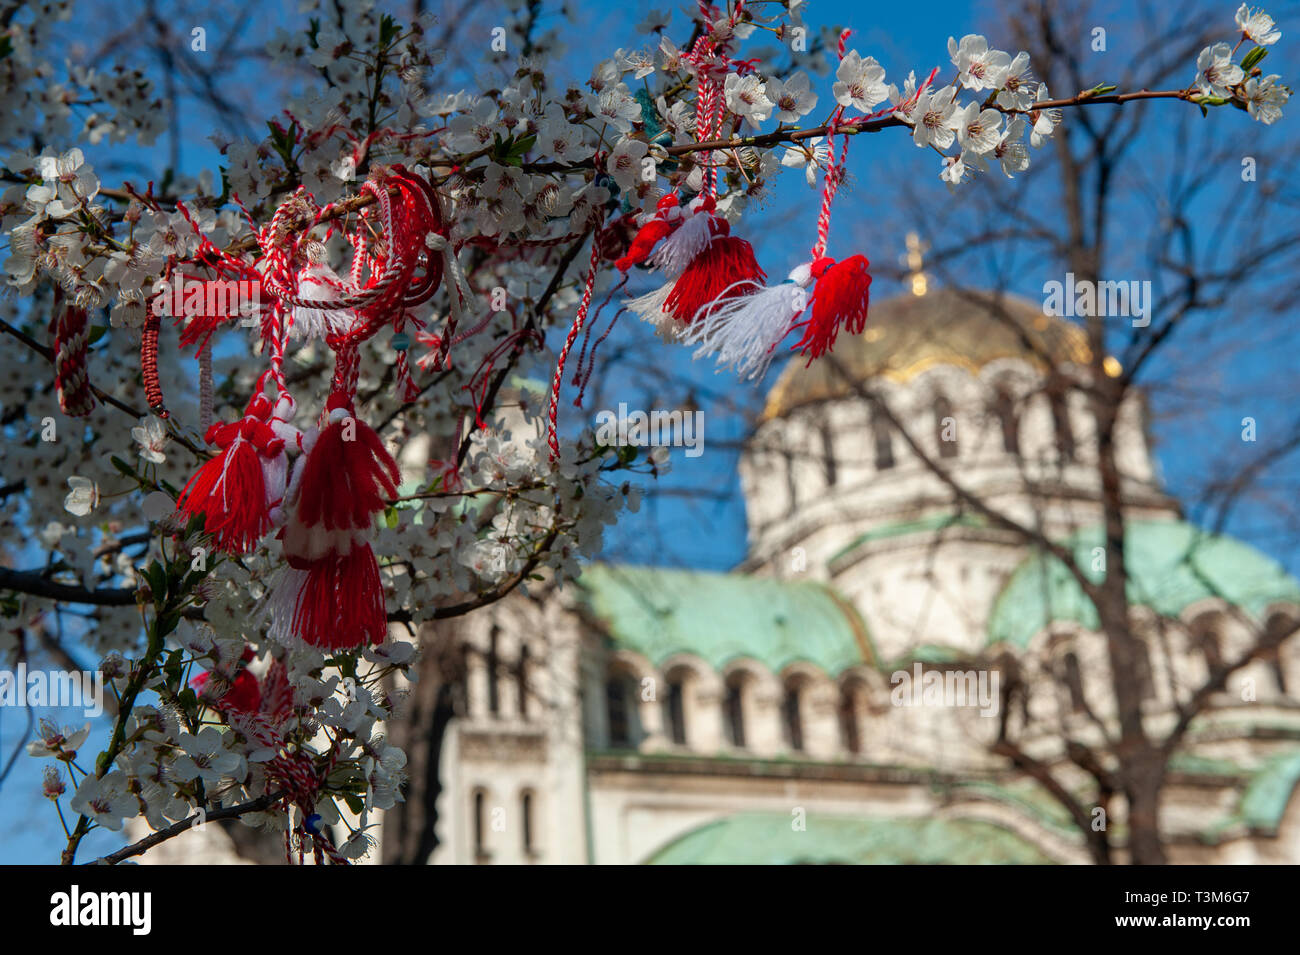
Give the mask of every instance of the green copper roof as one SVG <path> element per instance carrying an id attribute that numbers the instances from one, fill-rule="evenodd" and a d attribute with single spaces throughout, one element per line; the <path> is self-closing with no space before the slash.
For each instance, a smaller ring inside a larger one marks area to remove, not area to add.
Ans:
<path id="1" fill-rule="evenodd" d="M 811 863 L 832 864 L 1053 864 L 1053 860 L 1008 830 L 984 821 L 934 818 L 870 819 L 809 814 L 804 831 L 794 829 L 792 815 L 750 813 L 733 815 L 691 831 L 655 853 L 646 861 L 650 864 L 733 864 L 756 865 Z"/>
<path id="2" fill-rule="evenodd" d="M 1216 596 L 1256 616 L 1274 602 L 1300 602 L 1300 584 L 1277 563 L 1240 541 L 1206 532 L 1184 522 L 1170 521 L 1129 521 L 1126 527 L 1125 552 L 1129 573 L 1128 596 L 1130 603 L 1149 607 L 1162 616 L 1173 617 L 1198 600 Z M 1018 568 L 996 602 L 989 624 L 989 643 L 1007 642 L 1024 647 L 1052 622 L 1070 620 L 1095 631 L 1099 625 L 1095 608 L 1062 563 L 1051 556 L 1032 556 Z M 1105 577 L 1098 557 L 1105 540 L 1101 527 L 1082 530 L 1064 543 L 1091 581 L 1099 582 Z"/>
<path id="3" fill-rule="evenodd" d="M 631 566 L 594 564 L 585 568 L 578 582 L 588 607 L 618 645 L 640 653 L 657 666 L 676 653 L 695 654 L 716 670 L 736 658 L 753 657 L 777 674 L 792 662 L 807 661 L 833 676 L 848 667 L 875 659 L 864 621 L 847 601 L 825 586 L 806 580 L 791 581 L 742 575 Z"/>
<path id="4" fill-rule="evenodd" d="M 1254 772 L 1233 812 L 1220 820 L 1203 833 L 1204 840 L 1213 844 L 1242 826 L 1253 831 L 1277 832 L 1286 809 L 1300 780 L 1300 750 L 1293 750 L 1275 756 Z"/>

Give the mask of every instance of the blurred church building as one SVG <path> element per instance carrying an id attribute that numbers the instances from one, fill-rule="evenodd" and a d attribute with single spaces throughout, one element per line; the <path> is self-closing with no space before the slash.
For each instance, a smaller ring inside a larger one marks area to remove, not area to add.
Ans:
<path id="1" fill-rule="evenodd" d="M 776 382 L 739 464 L 749 531 L 748 558 L 730 574 L 600 563 L 542 604 L 517 597 L 463 623 L 465 692 L 441 745 L 436 863 L 1088 863 L 1085 840 L 1066 810 L 1035 782 L 989 751 L 1000 730 L 1003 706 L 1023 748 L 1084 789 L 1063 761 L 1061 734 L 1090 741 L 1115 712 L 1105 640 L 1083 591 L 1064 568 L 960 500 L 892 426 L 891 416 L 972 495 L 1064 546 L 1094 572 L 1103 541 L 1091 414 L 1065 376 L 1087 376 L 1091 357 L 1083 331 L 1025 300 L 930 289 L 917 269 L 907 294 L 873 305 L 865 334 L 839 337 L 832 361 L 791 362 Z M 1157 736 L 1212 668 L 1269 634 L 1300 625 L 1300 584 L 1257 550 L 1186 524 L 1154 471 L 1141 395 L 1131 392 L 1116 427 L 1134 627 L 1144 635 L 1144 717 Z M 1170 861 L 1190 863 L 1300 863 L 1300 638 L 1234 673 L 1171 760 L 1160 817 Z M 1014 666 L 1026 691 L 993 707 L 937 705 L 897 692 L 899 671 L 912 678 L 994 665 Z M 1111 838 L 1123 859 L 1122 812 Z"/>
<path id="2" fill-rule="evenodd" d="M 597 563 L 544 600 L 513 596 L 448 628 L 458 668 L 454 688 L 421 678 L 399 743 L 408 747 L 413 794 L 386 816 L 373 861 L 392 861 L 422 837 L 440 864 L 843 863 L 1089 863 L 1085 837 L 1059 801 L 989 748 L 1005 730 L 1086 800 L 1088 779 L 1068 765 L 1061 739 L 1097 740 L 1116 719 L 1107 650 L 1094 609 L 1063 565 L 963 501 L 917 454 L 936 462 L 974 497 L 1067 548 L 1100 580 L 1101 511 L 1092 417 L 1075 382 L 1086 380 L 1092 359 L 1084 332 L 1026 300 L 932 288 L 916 268 L 905 294 L 873 304 L 865 333 L 839 336 L 832 360 L 790 363 L 776 380 L 739 464 L 749 532 L 748 557 L 730 573 Z M 1187 524 L 1155 472 L 1141 395 L 1130 391 L 1115 428 L 1134 628 L 1143 638 L 1144 719 L 1158 738 L 1211 669 L 1261 638 L 1300 626 L 1300 584 L 1252 547 Z M 1160 813 L 1169 861 L 1181 863 L 1300 863 L 1300 642 L 1297 637 L 1232 674 L 1170 761 Z M 992 691 L 991 707 L 898 692 L 906 680 L 925 684 L 930 673 L 945 685 Z M 1123 805 L 1111 802 L 1111 841 L 1124 862 Z M 420 800 L 436 803 L 436 819 L 420 821 Z M 1008 677 L 981 685 L 968 677 L 975 671 Z"/>

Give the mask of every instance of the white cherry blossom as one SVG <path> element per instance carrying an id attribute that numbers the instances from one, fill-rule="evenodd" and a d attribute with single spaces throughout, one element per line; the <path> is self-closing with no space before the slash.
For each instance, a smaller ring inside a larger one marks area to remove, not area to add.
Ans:
<path id="1" fill-rule="evenodd" d="M 1242 4 L 1235 13 L 1235 21 L 1242 33 L 1255 43 L 1264 46 L 1271 45 L 1281 38 L 1281 31 L 1274 29 L 1274 19 L 1261 9 L 1249 9 L 1246 4 Z"/>
<path id="2" fill-rule="evenodd" d="M 959 69 L 958 79 L 964 87 L 973 91 L 990 90 L 1001 87 L 1011 63 L 1011 58 L 1006 52 L 989 48 L 986 38 L 980 35 L 968 34 L 959 42 L 951 36 L 947 42 L 952 63 Z"/>
<path id="3" fill-rule="evenodd" d="M 888 97 L 888 91 L 884 82 L 885 71 L 873 57 L 862 58 L 855 50 L 850 50 L 838 66 L 832 92 L 836 102 L 845 107 L 851 106 L 863 112 L 869 111 Z"/>

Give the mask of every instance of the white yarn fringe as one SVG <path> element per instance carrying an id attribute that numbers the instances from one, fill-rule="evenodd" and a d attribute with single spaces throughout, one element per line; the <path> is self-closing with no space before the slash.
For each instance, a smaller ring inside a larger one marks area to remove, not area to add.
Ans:
<path id="1" fill-rule="evenodd" d="M 713 238 L 711 226 L 712 215 L 696 211 L 687 217 L 681 226 L 663 240 L 648 261 L 673 279 L 681 274 L 689 264 L 709 246 Z"/>
<path id="2" fill-rule="evenodd" d="M 657 335 L 666 342 L 677 342 L 677 324 L 673 317 L 664 311 L 666 300 L 671 291 L 675 280 L 671 280 L 648 294 L 624 302 L 624 306 L 644 321 L 651 323 L 655 328 Z"/>
<path id="3" fill-rule="evenodd" d="M 306 339 L 324 338 L 327 334 L 345 332 L 351 329 L 356 321 L 355 311 L 348 309 L 335 309 L 294 306 L 290 337 Z M 299 298 L 322 303 L 323 306 L 342 298 L 341 279 L 326 263 L 314 263 L 306 268 L 299 280 Z"/>
<path id="4" fill-rule="evenodd" d="M 762 379 L 776 354 L 776 347 L 791 330 L 807 305 L 806 285 L 812 281 L 809 266 L 801 266 L 793 271 L 787 281 L 772 287 L 763 287 L 749 280 L 738 282 L 726 291 L 725 295 L 740 288 L 741 296 L 711 303 L 700 310 L 692 323 L 681 330 L 680 339 L 683 343 L 700 345 L 692 358 L 716 356 L 719 369 L 732 367 L 742 379 Z M 749 291 L 741 288 L 746 285 L 753 286 Z"/>

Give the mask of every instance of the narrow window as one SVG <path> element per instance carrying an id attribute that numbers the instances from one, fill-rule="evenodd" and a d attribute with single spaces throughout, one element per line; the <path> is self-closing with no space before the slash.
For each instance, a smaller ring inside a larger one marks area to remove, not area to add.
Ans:
<path id="1" fill-rule="evenodd" d="M 891 429 L 883 414 L 877 411 L 872 414 L 872 424 L 875 462 L 876 470 L 882 470 L 892 468 L 895 463 L 893 450 Z"/>
<path id="2" fill-rule="evenodd" d="M 799 685 L 792 684 L 787 686 L 783 703 L 783 722 L 785 731 L 786 743 L 792 751 L 802 751 L 804 747 L 803 731 L 800 708 L 801 696 Z"/>
<path id="3" fill-rule="evenodd" d="M 793 514 L 797 507 L 797 484 L 795 470 L 795 456 L 787 450 L 782 452 L 785 464 L 785 474 L 789 506 L 789 513 Z"/>
<path id="4" fill-rule="evenodd" d="M 531 790 L 524 790 L 521 795 L 522 846 L 525 857 L 530 857 L 535 854 L 533 821 L 533 795 Z"/>
<path id="5" fill-rule="evenodd" d="M 521 646 L 516 676 L 517 682 L 518 712 L 520 719 L 526 719 L 528 715 L 528 679 L 530 664 L 529 647 L 525 644 Z"/>
<path id="6" fill-rule="evenodd" d="M 740 678 L 734 678 L 727 683 L 724 704 L 724 719 L 728 742 L 735 747 L 744 748 L 746 743 L 743 707 L 743 687 Z"/>
<path id="7" fill-rule="evenodd" d="M 486 799 L 484 790 L 474 790 L 473 799 L 474 837 L 475 856 L 476 862 L 482 863 L 487 861 L 488 856 L 486 848 Z"/>
<path id="8" fill-rule="evenodd" d="M 848 685 L 842 692 L 840 700 L 839 714 L 842 745 L 847 752 L 855 755 L 861 753 L 861 741 L 858 723 L 857 695 L 854 687 Z"/>
<path id="9" fill-rule="evenodd" d="M 618 676 L 611 676 L 606 683 L 606 701 L 609 730 L 610 747 L 627 748 L 632 745 L 631 732 L 630 711 L 626 680 Z"/>
<path id="10" fill-rule="evenodd" d="M 486 661 L 488 684 L 488 703 L 489 713 L 494 716 L 499 715 L 500 703 L 500 696 L 498 680 L 499 652 L 499 627 L 493 626 L 490 633 L 488 651 Z"/>
<path id="11" fill-rule="evenodd" d="M 681 679 L 670 679 L 667 686 L 667 695 L 664 702 L 665 716 L 669 738 L 674 745 L 685 746 L 687 741 L 684 713 L 684 688 Z"/>
<path id="12" fill-rule="evenodd" d="M 999 390 L 995 399 L 994 412 L 999 422 L 1004 450 L 1009 454 L 1020 455 L 1020 450 L 1018 436 L 1018 422 L 1014 402 L 1010 394 L 1004 390 Z"/>
<path id="13" fill-rule="evenodd" d="M 831 487 L 837 483 L 836 463 L 834 454 L 832 430 L 829 421 L 823 420 L 820 427 L 820 431 L 826 486 Z"/>
<path id="14" fill-rule="evenodd" d="M 1222 666 L 1223 660 L 1218 629 L 1215 623 L 1211 622 L 1206 624 L 1201 631 L 1199 637 L 1200 648 L 1205 658 L 1208 668 L 1212 671 Z"/>

